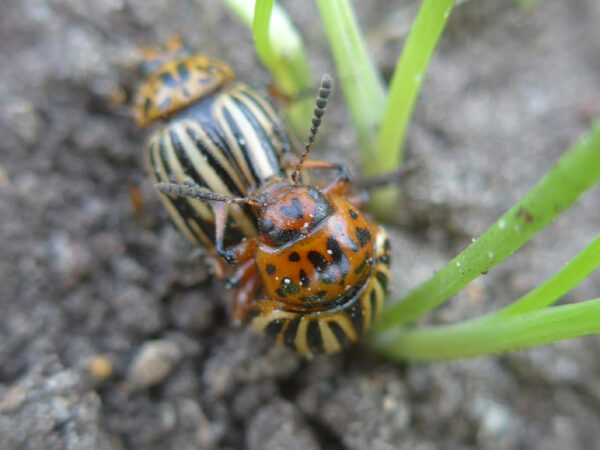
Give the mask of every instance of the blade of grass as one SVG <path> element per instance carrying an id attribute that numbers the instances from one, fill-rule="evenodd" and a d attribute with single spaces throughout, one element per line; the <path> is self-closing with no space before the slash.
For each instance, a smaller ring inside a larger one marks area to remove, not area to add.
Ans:
<path id="1" fill-rule="evenodd" d="M 520 326 L 534 327 L 538 324 L 553 325 L 543 322 L 548 316 L 537 316 L 530 314 L 550 305 L 575 286 L 600 266 L 600 234 L 597 238 L 547 281 L 501 311 L 457 324 L 421 328 L 415 331 L 398 328 L 382 333 L 375 337 L 375 346 L 385 354 L 394 347 L 393 357 L 405 359 L 427 360 L 475 356 L 490 353 L 513 350 L 519 348 L 514 342 L 515 336 L 522 332 L 520 347 L 528 347 L 575 336 L 560 334 L 561 330 L 553 330 L 553 334 L 547 334 L 545 338 L 540 334 L 526 335 L 524 330 L 518 330 Z M 506 325 L 502 318 L 519 316 L 515 327 Z M 409 354 L 405 347 L 415 345 L 415 338 L 418 348 Z M 562 332 L 567 331 L 567 325 L 559 321 Z M 505 342 L 493 342 L 494 339 L 501 339 Z M 502 326 L 508 326 L 507 329 L 497 329 Z M 569 316 L 564 316 L 565 321 L 569 320 Z M 467 340 L 469 344 L 465 347 Z"/>
<path id="2" fill-rule="evenodd" d="M 374 150 L 364 161 L 366 175 L 375 175 L 395 171 L 402 164 L 407 130 L 428 65 L 454 4 L 454 0 L 424 0 L 420 8 L 392 77 L 388 96 L 384 108 Z M 369 203 L 372 211 L 379 219 L 391 221 L 397 213 L 393 205 L 398 205 L 400 197 L 400 189 L 394 185 L 388 185 L 373 192 Z"/>
<path id="3" fill-rule="evenodd" d="M 255 4 L 255 0 L 222 0 L 229 9 L 248 26 L 252 28 L 255 44 L 259 58 L 272 75 L 278 89 L 293 100 L 287 105 L 286 112 L 290 123 L 296 135 L 303 138 L 306 133 L 312 116 L 313 91 L 312 80 L 301 36 L 295 28 L 286 12 L 272 0 L 260 0 Z M 306 92 L 311 92 L 311 96 L 305 96 Z"/>
<path id="4" fill-rule="evenodd" d="M 399 301 L 388 304 L 381 320 L 375 324 L 374 330 L 381 331 L 410 322 L 443 302 L 467 285 L 471 281 L 507 258 L 569 206 L 586 190 L 600 180 L 600 120 L 590 132 L 576 145 L 563 155 L 554 167 L 516 204 L 465 250 L 432 276 Z"/>
<path id="5" fill-rule="evenodd" d="M 372 161 L 377 158 L 377 131 L 380 125 L 386 98 L 386 88 L 380 73 L 371 59 L 366 42 L 351 4 L 349 0 L 316 0 L 334 58 L 341 84 L 357 138 L 362 162 L 368 175 L 375 175 L 381 173 L 370 169 L 380 166 L 377 164 L 373 165 Z M 400 192 L 396 185 L 388 185 L 371 193 L 370 204 L 371 211 L 380 221 L 392 221 L 396 211 L 393 205 L 399 204 Z"/>
<path id="6" fill-rule="evenodd" d="M 389 94 L 386 101 L 381 124 L 377 138 L 376 154 L 370 158 L 365 168 L 368 175 L 392 172 L 398 168 L 403 158 L 404 146 L 406 132 L 429 62 L 444 29 L 454 4 L 454 0 L 424 0 L 413 25 L 391 80 Z"/>
<path id="7" fill-rule="evenodd" d="M 262 62 L 269 70 L 278 84 L 283 93 L 291 95 L 299 95 L 298 88 L 294 73 L 290 73 L 286 61 L 278 56 L 274 49 L 269 36 L 270 31 L 269 28 L 274 0 L 256 0 L 252 29 L 255 47 L 258 54 Z"/>
<path id="8" fill-rule="evenodd" d="M 473 357 L 511 351 L 591 334 L 600 333 L 600 298 L 579 303 L 552 307 L 518 315 L 485 317 L 451 325 L 425 327 L 413 330 L 397 329 L 375 336 L 372 343 L 376 350 L 385 356 L 397 360 L 430 361 Z"/>
<path id="9" fill-rule="evenodd" d="M 316 0 L 335 62 L 340 82 L 357 136 L 363 163 L 367 164 L 368 160 L 372 157 L 376 141 L 376 131 L 379 125 L 385 101 L 386 89 L 380 74 L 370 57 L 369 52 L 350 1 L 346 0 Z"/>
<path id="10" fill-rule="evenodd" d="M 578 284 L 600 266 L 600 234 L 583 250 L 579 253 L 561 269 L 545 282 L 522 297 L 495 314 L 498 316 L 502 316 L 522 314 L 549 306 L 560 298 Z"/>

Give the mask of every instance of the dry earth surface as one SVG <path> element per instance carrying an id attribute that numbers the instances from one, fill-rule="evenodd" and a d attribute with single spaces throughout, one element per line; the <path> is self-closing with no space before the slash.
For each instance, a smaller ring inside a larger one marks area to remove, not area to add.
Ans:
<path id="1" fill-rule="evenodd" d="M 229 61 L 242 78 L 264 86 L 270 79 L 257 60 L 248 30 L 216 0 L 151 0 L 5 0 L 0 7 L 0 232 L 0 448 L 5 449 L 165 449 L 396 449 L 522 448 L 535 449 L 600 449 L 600 341 L 595 336 L 504 356 L 426 365 L 404 365 L 383 360 L 362 346 L 341 355 L 302 360 L 287 351 L 273 348 L 248 330 L 231 326 L 221 302 L 223 286 L 210 278 L 189 244 L 171 228 L 146 176 L 142 152 L 143 133 L 131 123 L 128 107 L 111 104 L 115 91 L 132 92 L 139 46 L 164 44 L 170 35 L 180 34 L 190 46 Z M 406 224 L 391 230 L 395 299 L 443 265 L 517 201 L 587 128 L 600 110 L 600 1 L 543 1 L 532 11 L 521 11 L 512 1 L 473 0 L 456 7 L 427 75 L 408 139 L 408 159 L 420 168 L 406 183 Z M 427 320 L 454 321 L 499 308 L 543 281 L 596 236 L 600 222 L 599 193 L 596 189 L 515 255 L 476 282 Z M 389 78 L 416 6 L 413 2 L 359 0 L 355 6 L 378 64 Z M 353 134 L 340 90 L 335 93 L 314 156 L 347 161 L 359 172 Z M 314 4 L 283 1 L 305 38 L 316 81 L 322 72 L 335 73 Z M 598 297 L 600 281 L 597 274 L 568 295 L 568 302 Z M 137 212 L 129 196 L 132 189 L 140 189 L 145 205 Z"/>

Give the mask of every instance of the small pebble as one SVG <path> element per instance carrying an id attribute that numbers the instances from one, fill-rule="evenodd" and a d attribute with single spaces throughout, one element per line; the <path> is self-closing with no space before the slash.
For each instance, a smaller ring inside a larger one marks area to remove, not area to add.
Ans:
<path id="1" fill-rule="evenodd" d="M 7 391 L 3 398 L 0 401 L 0 413 L 6 413 L 14 411 L 18 409 L 22 405 L 26 398 L 27 394 L 27 389 L 22 386 L 15 386 Z"/>
<path id="2" fill-rule="evenodd" d="M 0 187 L 10 184 L 9 176 L 8 175 L 5 169 L 1 166 L 0 167 Z"/>
<path id="3" fill-rule="evenodd" d="M 133 361 L 127 379 L 128 383 L 135 389 L 143 389 L 161 383 L 172 371 L 182 358 L 183 352 L 177 343 L 169 340 L 155 340 L 144 343 Z"/>
<path id="4" fill-rule="evenodd" d="M 96 355 L 90 359 L 87 366 L 87 370 L 90 376 L 95 379 L 101 381 L 108 379 L 114 372 L 114 368 L 112 363 L 109 358 L 103 355 Z"/>

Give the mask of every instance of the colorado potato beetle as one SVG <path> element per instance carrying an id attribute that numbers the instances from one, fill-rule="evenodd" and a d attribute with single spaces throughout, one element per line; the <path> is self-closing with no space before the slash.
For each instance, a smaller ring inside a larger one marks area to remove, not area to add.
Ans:
<path id="1" fill-rule="evenodd" d="M 234 71 L 222 62 L 204 55 L 194 54 L 184 47 L 179 39 L 171 39 L 167 51 L 145 50 L 142 68 L 145 76 L 138 88 L 134 102 L 134 118 L 138 125 L 145 127 L 158 123 L 146 141 L 146 157 L 151 177 L 155 183 L 166 182 L 180 184 L 190 182 L 211 192 L 226 196 L 245 196 L 262 185 L 264 181 L 274 176 L 284 177 L 281 159 L 290 149 L 290 142 L 284 126 L 270 102 L 255 89 L 242 82 L 235 81 Z M 168 196 L 159 194 L 172 222 L 192 242 L 210 250 L 215 247 L 215 220 L 210 202 L 203 200 Z M 228 209 L 228 221 L 223 239 L 224 245 L 236 245 L 245 237 L 255 236 L 258 230 L 254 211 L 242 205 L 230 205 Z"/>
<path id="2" fill-rule="evenodd" d="M 237 266 L 228 283 L 234 291 L 233 318 L 239 322 L 247 322 L 260 334 L 272 336 L 279 345 L 284 345 L 306 356 L 321 353 L 335 353 L 364 334 L 382 309 L 389 276 L 390 248 L 384 229 L 370 220 L 357 208 L 359 201 L 345 198 L 351 187 L 349 173 L 345 166 L 319 161 L 306 161 L 317 133 L 331 89 L 331 79 L 326 76 L 322 81 L 313 118 L 313 125 L 304 153 L 296 164 L 290 165 L 280 158 L 281 169 L 293 169 L 290 175 L 283 170 L 266 177 L 248 189 L 244 196 L 233 196 L 189 180 L 184 183 L 157 183 L 157 189 L 175 201 L 184 199 L 209 202 L 214 218 L 214 247 L 217 253 L 230 264 Z M 259 233 L 250 235 L 233 246 L 227 246 L 225 239 L 233 206 L 249 209 Z M 323 188 L 301 184 L 301 173 L 308 170 L 334 170 L 336 175 L 333 181 Z"/>

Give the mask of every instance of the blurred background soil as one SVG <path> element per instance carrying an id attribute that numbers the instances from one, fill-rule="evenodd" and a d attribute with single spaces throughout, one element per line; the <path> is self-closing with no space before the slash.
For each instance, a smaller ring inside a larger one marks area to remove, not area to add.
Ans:
<path id="1" fill-rule="evenodd" d="M 191 47 L 229 61 L 242 78 L 264 87 L 270 78 L 257 60 L 248 30 L 216 0 L 4 0 L 0 6 L 0 413 L 0 448 L 194 449 L 457 449 L 461 448 L 600 449 L 600 340 L 590 337 L 498 357 L 423 365 L 403 365 L 381 359 L 360 345 L 342 355 L 302 360 L 229 323 L 222 303 L 223 284 L 211 279 L 189 244 L 172 229 L 146 177 L 142 149 L 144 134 L 132 124 L 128 107 L 114 103 L 115 93 L 129 94 L 135 86 L 139 47 L 163 45 L 171 35 L 181 35 Z M 536 183 L 540 176 L 587 130 L 600 111 L 600 2 L 546 0 L 530 11 L 519 10 L 511 0 L 468 1 L 456 8 L 429 69 L 408 138 L 407 160 L 418 166 L 417 174 L 406 181 L 406 225 L 389 229 L 393 242 L 394 299 L 419 283 L 465 247 Z M 546 279 L 598 234 L 600 194 L 596 189 L 507 261 L 480 278 L 427 320 L 438 322 L 460 320 L 502 307 Z M 355 7 L 378 65 L 389 78 L 417 6 L 416 2 L 358 0 Z M 358 153 L 340 90 L 334 95 L 313 157 L 346 162 L 359 174 Z M 336 74 L 313 2 L 282 1 L 305 38 L 316 84 L 322 72 Z M 566 298 L 572 302 L 600 296 L 600 279 L 595 274 Z"/>

